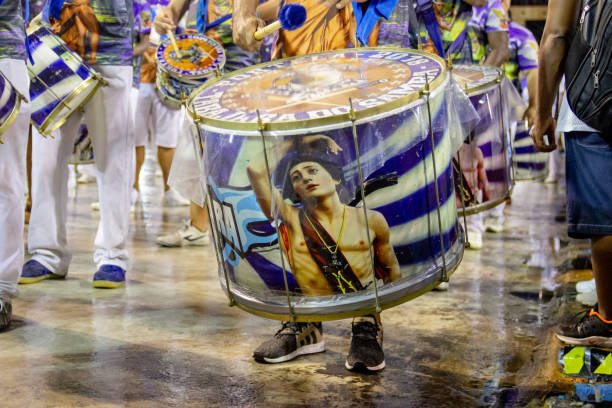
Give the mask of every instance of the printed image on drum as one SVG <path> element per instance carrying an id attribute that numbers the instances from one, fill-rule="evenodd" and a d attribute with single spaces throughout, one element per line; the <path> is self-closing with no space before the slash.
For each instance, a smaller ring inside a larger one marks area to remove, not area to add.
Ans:
<path id="1" fill-rule="evenodd" d="M 496 67 L 473 65 L 455 65 L 452 70 L 453 77 L 465 90 L 480 118 L 478 123 L 453 158 L 454 175 L 457 205 L 460 216 L 464 213 L 468 215 L 487 210 L 500 204 L 510 197 L 513 186 L 511 148 L 507 127 L 504 121 L 507 116 L 503 102 L 501 81 L 504 73 Z"/>
<path id="2" fill-rule="evenodd" d="M 451 144 L 445 90 L 450 80 L 441 59 L 414 50 L 363 49 L 335 51 L 261 64 L 210 81 L 189 99 L 188 108 L 204 139 L 203 164 L 207 182 L 207 200 L 222 286 L 234 304 L 252 313 L 274 319 L 329 320 L 370 313 L 407 301 L 432 289 L 455 270 L 463 255 L 463 236 L 457 220 L 453 180 Z M 421 93 L 428 81 L 432 93 Z"/>
<path id="3" fill-rule="evenodd" d="M 172 109 L 179 109 L 183 100 L 189 97 L 192 92 L 210 79 L 221 75 L 226 61 L 225 51 L 221 45 L 212 39 L 199 34 L 183 34 L 176 37 L 176 43 L 181 55 L 179 59 L 170 40 L 166 39 L 157 49 L 156 54 L 157 67 L 156 78 L 156 91 L 163 104 Z"/>
<path id="4" fill-rule="evenodd" d="M 31 122 L 42 135 L 48 135 L 56 129 L 62 126 L 69 117 L 87 102 L 104 82 L 101 76 L 83 61 L 79 55 L 68 47 L 66 43 L 46 25 L 30 27 L 28 34 L 34 65 L 27 61 L 27 67 L 30 80 Z"/>
<path id="5" fill-rule="evenodd" d="M 543 180 L 548 174 L 548 153 L 539 152 L 536 148 L 530 135 L 527 120 L 522 120 L 517 123 L 516 133 L 514 137 L 513 150 L 514 181 Z"/>
<path id="6" fill-rule="evenodd" d="M 21 105 L 21 101 L 26 99 L 24 96 L 20 94 L 4 75 L 0 71 L 0 143 L 3 143 L 1 136 L 12 123 L 17 115 Z"/>

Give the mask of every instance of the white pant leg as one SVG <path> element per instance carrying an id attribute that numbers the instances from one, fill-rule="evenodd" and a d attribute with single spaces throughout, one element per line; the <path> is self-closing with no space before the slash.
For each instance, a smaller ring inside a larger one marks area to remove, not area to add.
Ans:
<path id="1" fill-rule="evenodd" d="M 32 207 L 28 232 L 28 248 L 33 258 L 57 275 L 66 275 L 72 256 L 67 240 L 67 211 L 69 168 L 68 164 L 74 145 L 82 117 L 78 112 L 71 116 L 59 130 L 53 132 L 52 137 L 43 138 L 34 128 L 32 134 Z"/>
<path id="2" fill-rule="evenodd" d="M 504 202 L 491 209 L 486 212 L 487 217 L 495 217 L 499 219 L 500 223 L 503 223 L 505 219 L 504 212 L 504 210 L 506 206 L 506 202 L 504 200 Z"/>
<path id="3" fill-rule="evenodd" d="M 154 94 L 152 119 L 155 123 L 154 128 L 155 145 L 168 148 L 176 148 L 182 119 L 181 110 L 174 110 L 169 108 L 164 105 L 156 94 Z"/>
<path id="4" fill-rule="evenodd" d="M 155 130 L 153 124 L 156 122 L 153 116 L 154 102 L 157 98 L 153 84 L 141 83 L 138 93 L 138 97 L 136 105 L 134 109 L 134 124 L 135 146 L 146 146 L 148 141 L 149 133 L 154 137 Z"/>
<path id="5" fill-rule="evenodd" d="M 100 223 L 96 234 L 94 260 L 98 268 L 102 265 L 110 264 L 118 266 L 126 270 L 129 269 L 129 258 L 126 246 L 128 237 L 129 223 L 129 213 L 134 163 L 134 137 L 130 122 L 130 95 L 132 84 L 132 66 L 106 66 L 100 65 L 95 67 L 108 82 L 108 86 L 101 87 L 86 106 L 85 113 L 86 123 L 92 134 L 100 205 Z"/>
<path id="6" fill-rule="evenodd" d="M 26 156 L 30 110 L 30 104 L 22 100 L 20 109 L 13 122 L 6 130 L 2 136 L 4 143 L 0 145 L 0 296 L 15 296 L 17 292 L 17 282 L 20 275 L 24 259 L 23 243 L 24 215 L 26 184 Z M 24 61 L 9 59 L 0 59 L 0 69 L 6 77 L 24 96 L 28 97 L 29 81 Z"/>
<path id="7" fill-rule="evenodd" d="M 480 213 L 476 213 L 468 216 L 466 218 L 467 227 L 468 231 L 473 231 L 482 233 L 485 230 L 483 220 L 483 214 L 481 211 Z M 468 236 L 469 238 L 469 234 L 468 232 Z"/>

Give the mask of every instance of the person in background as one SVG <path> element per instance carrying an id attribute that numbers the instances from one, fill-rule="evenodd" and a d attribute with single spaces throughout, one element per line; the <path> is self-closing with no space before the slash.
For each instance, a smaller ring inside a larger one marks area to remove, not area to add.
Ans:
<path id="1" fill-rule="evenodd" d="M 29 94 L 29 79 L 26 67 L 26 54 L 24 32 L 24 13 L 21 0 L 5 0 L 0 5 L 0 73 L 27 99 L 21 101 L 20 109 L 13 122 L 1 136 L 5 144 L 0 144 L 0 211 L 0 331 L 6 329 L 10 324 L 12 316 L 12 305 L 11 298 L 17 295 L 17 284 L 24 257 L 23 234 L 26 176 L 26 155 L 30 115 Z"/>
<path id="2" fill-rule="evenodd" d="M 566 156 L 567 202 L 568 233 L 571 238 L 591 239 L 592 263 L 598 302 L 593 308 L 575 317 L 574 321 L 559 326 L 556 333 L 561 341 L 574 345 L 612 347 L 612 184 L 607 175 L 612 174 L 612 134 L 605 134 L 592 128 L 579 119 L 569 106 L 566 93 L 562 103 L 557 124 L 551 114 L 561 78 L 564 74 L 564 64 L 576 27 L 582 3 L 580 0 L 550 0 L 547 12 L 547 18 L 540 46 L 535 118 L 535 123 L 532 134 L 537 149 L 544 152 L 550 152 L 556 150 L 555 131 L 565 132 Z M 586 25 L 592 20 L 588 17 Z M 599 86 L 611 86 L 606 83 Z"/>

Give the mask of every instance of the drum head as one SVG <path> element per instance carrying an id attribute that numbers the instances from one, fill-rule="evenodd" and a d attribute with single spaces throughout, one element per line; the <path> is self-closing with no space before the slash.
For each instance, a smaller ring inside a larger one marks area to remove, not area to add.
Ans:
<path id="1" fill-rule="evenodd" d="M 179 78 L 200 78 L 214 75 L 215 70 L 222 70 L 226 60 L 225 53 L 222 46 L 215 41 L 205 36 L 197 34 L 184 34 L 176 37 L 177 46 L 182 55 L 179 59 L 169 38 L 166 40 L 157 48 L 156 56 L 159 68 L 165 71 L 170 75 Z"/>
<path id="2" fill-rule="evenodd" d="M 428 82 L 432 90 L 438 88 L 446 78 L 444 61 L 434 55 L 412 51 L 361 48 L 357 50 L 339 50 L 275 61 L 237 71 L 218 80 L 210 80 L 201 88 L 193 93 L 188 104 L 191 114 L 204 124 L 226 129 L 258 131 L 257 109 L 267 130 L 294 130 L 340 124 L 350 120 L 351 102 L 357 121 L 407 106 L 421 97 L 419 93 Z"/>
<path id="3" fill-rule="evenodd" d="M 479 65 L 454 65 L 452 71 L 453 77 L 462 87 L 466 92 L 469 95 L 480 92 L 484 90 L 490 89 L 495 86 L 503 74 L 502 70 L 496 67 Z"/>

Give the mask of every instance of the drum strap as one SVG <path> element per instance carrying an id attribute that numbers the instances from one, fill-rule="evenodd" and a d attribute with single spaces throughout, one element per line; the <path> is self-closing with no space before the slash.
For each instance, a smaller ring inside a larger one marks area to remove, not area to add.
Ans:
<path id="1" fill-rule="evenodd" d="M 362 3 L 353 2 L 353 10 L 357 24 L 357 28 L 356 32 L 358 40 L 364 45 L 367 45 L 371 33 L 375 26 L 379 21 L 381 17 L 388 20 L 390 17 L 398 2 L 398 0 L 373 0 L 369 2 L 367 9 L 364 12 L 362 8 Z"/>
<path id="2" fill-rule="evenodd" d="M 302 208 L 299 212 L 300 223 L 305 240 L 306 245 L 313 259 L 330 285 L 336 293 L 356 292 L 365 289 L 352 269 L 348 261 L 338 247 L 338 245 L 319 222 L 313 217 L 308 217 Z"/>
<path id="3" fill-rule="evenodd" d="M 421 15 L 421 16 L 431 39 L 438 53 L 443 58 L 447 58 L 445 53 L 439 25 L 435 14 L 431 0 L 417 0 L 417 13 Z"/>

